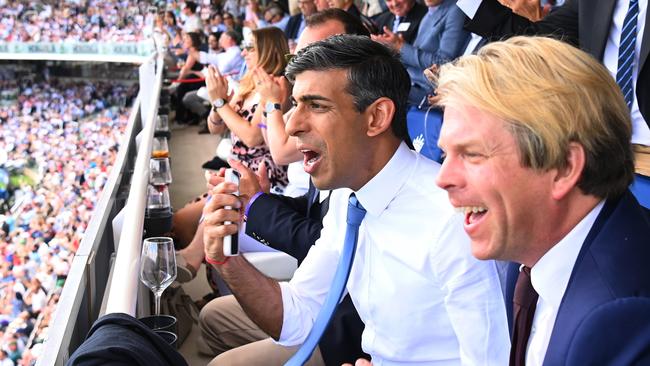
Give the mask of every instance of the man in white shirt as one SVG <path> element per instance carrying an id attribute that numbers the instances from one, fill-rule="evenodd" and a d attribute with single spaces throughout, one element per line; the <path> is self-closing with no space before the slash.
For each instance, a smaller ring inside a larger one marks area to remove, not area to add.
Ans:
<path id="1" fill-rule="evenodd" d="M 619 50 L 624 23 L 632 0 L 569 0 L 540 21 L 534 22 L 517 15 L 496 0 L 458 0 L 457 4 L 471 19 L 465 26 L 470 31 L 492 39 L 500 39 L 504 37 L 519 34 L 553 35 L 578 46 L 602 62 L 615 80 L 619 71 Z M 648 0 L 635 0 L 637 4 L 635 41 L 633 45 L 634 50 L 632 60 L 632 94 L 630 110 L 633 129 L 631 139 L 635 153 L 635 162 L 636 176 L 631 190 L 642 205 L 650 208 L 650 64 L 647 60 L 650 53 L 650 27 L 648 27 Z M 516 8 L 528 0 L 512 0 L 508 5 Z"/>
<path id="2" fill-rule="evenodd" d="M 251 319 L 282 346 L 294 346 L 302 343 L 311 329 L 329 289 L 341 254 L 349 195 L 353 192 L 367 212 L 359 228 L 357 248 L 347 287 L 354 304 L 366 326 L 362 338 L 362 347 L 378 365 L 416 364 L 421 365 L 503 365 L 507 359 L 508 335 L 500 283 L 495 262 L 480 262 L 470 256 L 468 238 L 462 231 L 462 218 L 453 212 L 442 191 L 433 184 L 440 166 L 408 149 L 403 141 L 407 136 L 405 120 L 409 78 L 397 55 L 382 45 L 360 36 L 336 36 L 305 47 L 287 66 L 287 77 L 294 82 L 293 95 L 296 107 L 287 124 L 287 132 L 298 140 L 297 146 L 304 156 L 303 164 L 318 189 L 334 189 L 320 238 L 312 248 L 291 281 L 279 283 L 260 274 L 241 256 L 223 257 L 222 237 L 236 232 L 237 225 L 223 225 L 224 221 L 239 222 L 240 212 L 223 207 L 243 208 L 247 204 L 231 194 L 236 187 L 224 182 L 212 190 L 212 199 L 204 208 L 204 236 L 206 260 L 217 269 Z"/>
<path id="3" fill-rule="evenodd" d="M 486 45 L 474 56 L 463 57 L 452 65 L 443 65 L 440 72 L 438 93 L 445 115 L 438 145 L 447 153 L 436 183 L 448 192 L 451 204 L 465 212 L 465 230 L 471 238 L 473 254 L 478 258 L 514 261 L 509 273 L 506 298 L 512 301 L 513 335 L 510 365 L 578 365 L 647 364 L 650 339 L 638 332 L 650 332 L 650 268 L 647 264 L 650 259 L 650 217 L 628 190 L 634 171 L 629 110 L 617 85 L 604 67 L 586 53 L 560 41 L 539 37 L 516 37 L 509 40 Z M 644 310 L 643 316 L 634 315 L 638 307 Z"/>
<path id="4" fill-rule="evenodd" d="M 185 17 L 183 25 L 183 32 L 186 33 L 194 32 L 203 33 L 203 26 L 202 22 L 200 18 L 196 12 L 197 6 L 196 2 L 192 1 L 186 1 L 183 10 L 183 14 Z"/>
<path id="5" fill-rule="evenodd" d="M 241 55 L 241 50 L 237 43 L 238 36 L 236 32 L 232 31 L 224 31 L 219 38 L 219 46 L 224 52 L 212 53 L 201 51 L 193 51 L 197 53 L 194 57 L 198 59 L 200 63 L 206 65 L 211 64 L 217 67 L 221 75 L 231 76 L 239 72 L 244 61 Z M 198 96 L 205 92 L 205 87 L 201 87 L 200 89 L 186 93 L 182 101 L 187 108 L 193 113 L 202 118 L 206 118 L 209 113 L 209 107 L 204 99 Z M 206 125 L 203 129 L 207 129 Z"/>
<path id="6" fill-rule="evenodd" d="M 210 53 L 202 51 L 198 51 L 198 59 L 201 64 L 211 64 L 217 67 L 217 68 L 222 75 L 231 75 L 239 71 L 243 63 L 243 58 L 241 55 L 241 50 L 238 45 L 238 34 L 233 31 L 224 31 L 219 38 L 219 46 L 224 52 Z"/>

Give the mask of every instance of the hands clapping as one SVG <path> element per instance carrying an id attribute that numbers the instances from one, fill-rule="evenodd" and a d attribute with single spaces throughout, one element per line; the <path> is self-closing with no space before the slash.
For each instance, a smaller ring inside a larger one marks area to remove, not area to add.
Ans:
<path id="1" fill-rule="evenodd" d="M 208 95 L 211 101 L 221 98 L 227 101 L 231 97 L 228 93 L 228 82 L 227 78 L 221 75 L 216 67 L 210 65 L 205 79 Z"/>

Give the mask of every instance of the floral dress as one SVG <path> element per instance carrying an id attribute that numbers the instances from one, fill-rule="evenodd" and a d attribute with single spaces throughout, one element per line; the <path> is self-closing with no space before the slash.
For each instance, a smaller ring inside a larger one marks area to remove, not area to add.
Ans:
<path id="1" fill-rule="evenodd" d="M 246 166 L 257 173 L 260 164 L 264 163 L 266 166 L 273 193 L 282 193 L 288 183 L 287 166 L 276 165 L 272 158 L 269 148 L 265 144 L 249 147 L 233 133 L 231 135 L 232 145 L 232 153 L 235 158 L 240 161 Z M 258 106 L 257 101 L 248 108 L 243 107 L 238 110 L 239 115 L 250 123 Z"/>

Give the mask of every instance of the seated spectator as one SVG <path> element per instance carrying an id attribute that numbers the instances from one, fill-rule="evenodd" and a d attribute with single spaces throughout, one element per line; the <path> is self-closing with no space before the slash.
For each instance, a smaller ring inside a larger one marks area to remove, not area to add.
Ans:
<path id="1" fill-rule="evenodd" d="M 279 28 L 283 31 L 285 31 L 290 17 L 285 12 L 279 5 L 272 3 L 263 11 L 263 16 L 261 19 L 256 13 L 252 13 L 252 22 L 251 27 L 258 29 L 272 26 Z"/>
<path id="2" fill-rule="evenodd" d="M 304 30 L 306 26 L 306 19 L 317 11 L 316 6 L 313 0 L 298 0 L 298 5 L 300 9 L 300 13 L 297 14 L 290 17 L 286 26 L 285 33 L 290 42 L 295 42 L 300 36 Z"/>
<path id="3" fill-rule="evenodd" d="M 201 72 L 202 66 L 197 57 L 201 47 L 201 34 L 194 32 L 184 34 L 183 38 L 184 40 L 183 47 L 187 55 L 186 60 L 177 77 L 179 81 L 172 90 L 172 104 L 176 111 L 175 119 L 177 123 L 184 124 L 197 124 L 200 119 L 196 116 L 192 116 L 185 107 L 182 101 L 185 94 L 191 91 L 196 90 L 205 85 L 204 81 L 200 80 L 188 81 L 182 81 L 185 79 L 203 79 Z"/>
<path id="4" fill-rule="evenodd" d="M 388 10 L 376 17 L 375 21 L 379 33 L 383 33 L 387 30 L 401 35 L 404 42 L 411 44 L 415 41 L 421 20 L 427 12 L 427 7 L 413 0 L 387 0 L 386 3 Z"/>
<path id="5" fill-rule="evenodd" d="M 447 154 L 436 183 L 446 190 L 453 205 L 465 212 L 465 230 L 471 239 L 472 252 L 476 258 L 511 261 L 506 288 L 513 333 L 510 365 L 648 364 L 650 322 L 647 315 L 650 307 L 650 249 L 647 244 L 650 233 L 650 214 L 640 206 L 628 189 L 634 174 L 630 114 L 620 89 L 606 69 L 586 53 L 561 41 L 539 37 L 516 37 L 505 41 L 486 45 L 475 55 L 441 67 L 438 91 L 446 113 L 439 143 Z"/>
<path id="6" fill-rule="evenodd" d="M 201 20 L 197 13 L 197 3 L 193 1 L 185 1 L 183 12 L 184 17 L 183 28 L 183 33 L 189 33 L 193 32 L 202 33 L 203 31 L 203 25 Z"/>
<path id="7" fill-rule="evenodd" d="M 244 48 L 243 54 L 248 70 L 240 82 L 239 87 L 233 97 L 229 99 L 227 79 L 211 65 L 206 80 L 208 92 L 212 106 L 211 112 L 208 118 L 208 125 L 212 133 L 222 133 L 226 128 L 230 130 L 232 134 L 233 145 L 232 152 L 235 157 L 255 172 L 263 165 L 270 180 L 272 189 L 276 192 L 282 192 L 287 184 L 286 166 L 278 166 L 272 160 L 269 149 L 264 143 L 260 125 L 262 113 L 262 108 L 258 108 L 259 96 L 256 90 L 257 86 L 253 78 L 253 70 L 260 68 L 273 75 L 278 76 L 282 75 L 286 63 L 285 56 L 288 52 L 287 40 L 282 31 L 274 27 L 254 30 L 252 43 Z"/>
<path id="8" fill-rule="evenodd" d="M 409 95 L 409 104 L 413 106 L 421 106 L 427 103 L 426 96 L 433 93 L 432 86 L 423 75 L 424 70 L 432 64 L 439 65 L 460 56 L 468 39 L 468 33 L 463 28 L 465 17 L 462 11 L 456 7 L 454 0 L 425 0 L 425 4 L 428 8 L 426 15 L 422 18 L 416 37 L 412 44 L 406 42 L 401 34 L 385 29 L 383 35 L 374 35 L 373 39 L 390 46 L 400 52 L 401 59 L 409 73 L 411 81 L 411 89 Z"/>
<path id="9" fill-rule="evenodd" d="M 328 209 L 329 195 L 321 193 L 311 184 L 306 195 L 295 198 L 272 194 L 261 194 L 264 185 L 257 184 L 256 177 L 240 164 L 232 163 L 243 174 L 240 194 L 250 197 L 256 196 L 246 209 L 247 215 L 246 233 L 257 240 L 265 243 L 272 248 L 282 251 L 297 259 L 299 266 L 319 236 L 322 228 L 322 219 Z M 233 348 L 268 338 L 246 315 L 236 301 L 230 296 L 211 302 L 202 309 L 200 325 L 202 333 L 200 350 L 215 356 Z M 339 365 L 345 361 L 355 359 L 364 355 L 361 349 L 361 334 L 364 327 L 349 297 L 346 296 L 337 310 L 328 329 L 319 343 L 319 351 L 326 364 Z M 336 34 L 355 32 L 368 35 L 360 21 L 342 10 L 332 9 L 314 15 L 308 19 L 308 24 L 299 42 L 299 47 L 303 47 L 311 42 L 323 39 Z M 178 253 L 192 257 L 191 251 L 197 251 L 202 258 L 204 254 L 203 241 L 203 225 L 200 225 L 191 247 Z M 275 346 L 268 349 L 262 355 L 267 363 L 278 363 L 273 360 L 282 360 L 283 348 Z M 269 79 L 258 79 L 263 83 L 259 90 L 263 100 L 270 101 L 264 91 L 268 88 Z M 215 362 L 229 364 L 228 355 L 217 357 Z M 254 364 L 262 363 L 263 360 L 249 360 Z M 278 112 L 269 112 L 274 117 L 282 115 Z M 213 179 L 210 183 L 215 185 L 219 182 Z M 232 336 L 223 337 L 226 333 Z"/>
<path id="10" fill-rule="evenodd" d="M 362 347 L 377 362 L 449 362 L 504 365 L 507 361 L 508 332 L 502 293 L 495 264 L 471 258 L 467 237 L 462 231 L 462 218 L 454 213 L 442 191 L 432 183 L 440 167 L 434 162 L 423 158 L 404 145 L 408 75 L 395 53 L 366 37 L 352 36 L 335 36 L 305 47 L 289 64 L 286 75 L 294 84 L 292 95 L 297 106 L 287 124 L 287 131 L 298 139 L 298 146 L 304 155 L 304 166 L 318 189 L 333 189 L 321 235 L 290 282 L 278 283 L 260 274 L 242 257 L 223 257 L 222 236 L 235 234 L 241 218 L 239 210 L 222 209 L 226 206 L 245 208 L 250 197 L 235 197 L 233 184 L 220 183 L 212 192 L 212 200 L 205 205 L 204 236 L 206 261 L 213 266 L 228 285 L 249 317 L 267 334 L 285 348 L 287 359 L 307 337 L 332 285 L 332 280 L 343 251 L 356 251 L 350 277 L 335 284 L 342 291 L 345 285 L 365 325 Z M 236 360 L 243 364 L 276 343 L 267 339 L 229 352 L 238 352 Z M 348 210 L 365 215 L 357 229 L 344 230 Z M 343 249 L 344 236 L 357 239 L 358 245 L 349 240 Z M 311 361 L 321 364 L 318 353 L 314 353 Z M 232 221 L 234 225 L 223 225 L 223 221 Z"/>
<path id="11" fill-rule="evenodd" d="M 209 64 L 215 66 L 221 75 L 225 76 L 232 77 L 239 73 L 244 61 L 237 40 L 237 34 L 233 31 L 227 31 L 222 33 L 219 39 L 219 47 L 224 51 L 216 53 L 213 53 L 193 50 L 191 51 L 193 59 L 197 59 L 201 64 L 205 65 Z M 206 87 L 202 87 L 198 90 L 187 92 L 183 98 L 183 104 L 196 116 L 202 120 L 207 118 L 209 111 L 209 106 L 206 106 L 207 101 L 197 95 L 199 90 Z M 200 133 L 209 133 L 206 120 L 204 126 Z"/>

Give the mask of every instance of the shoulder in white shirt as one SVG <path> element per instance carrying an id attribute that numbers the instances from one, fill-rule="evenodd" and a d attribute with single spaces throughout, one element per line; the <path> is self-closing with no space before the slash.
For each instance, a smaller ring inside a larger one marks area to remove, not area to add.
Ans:
<path id="1" fill-rule="evenodd" d="M 507 364 L 510 344 L 504 303 L 496 265 L 491 261 L 479 261 L 471 256 L 469 240 L 462 227 L 462 216 L 455 213 L 444 191 L 434 184 L 439 165 L 410 150 L 403 143 L 383 170 L 355 194 L 367 212 L 360 229 L 356 256 L 347 286 L 355 306 L 366 326 L 362 338 L 362 348 L 370 354 L 375 365 L 401 364 L 432 365 L 502 365 Z M 341 189 L 333 191 L 321 236 L 289 283 L 281 283 L 284 309 L 284 317 L 280 343 L 290 346 L 301 343 L 309 331 L 327 293 L 337 264 L 345 233 L 345 222 L 350 189 Z"/>

